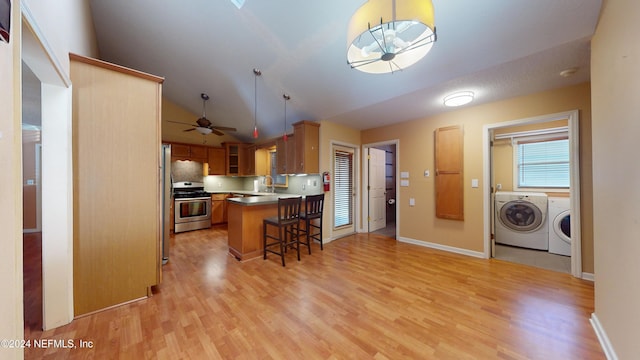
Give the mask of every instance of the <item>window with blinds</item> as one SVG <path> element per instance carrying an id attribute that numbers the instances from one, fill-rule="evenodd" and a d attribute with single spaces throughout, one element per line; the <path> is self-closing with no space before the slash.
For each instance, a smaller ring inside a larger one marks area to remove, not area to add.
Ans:
<path id="1" fill-rule="evenodd" d="M 516 158 L 517 188 L 569 188 L 570 184 L 570 153 L 569 141 L 567 136 L 560 136 L 555 135 L 554 137 L 539 138 L 525 138 L 516 140 Z"/>
<path id="2" fill-rule="evenodd" d="M 353 190 L 353 153 L 336 149 L 334 152 L 334 184 L 334 227 L 339 227 L 353 224 L 352 210 L 353 204 L 352 188 Z"/>

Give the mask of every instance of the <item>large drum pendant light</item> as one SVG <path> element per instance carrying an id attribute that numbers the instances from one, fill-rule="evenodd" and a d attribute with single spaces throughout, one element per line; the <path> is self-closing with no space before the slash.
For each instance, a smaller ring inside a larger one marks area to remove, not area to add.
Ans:
<path id="1" fill-rule="evenodd" d="M 354 69 L 369 73 L 388 73 L 404 69 L 416 63 L 428 53 L 436 40 L 433 5 L 431 0 L 369 0 L 356 11 L 349 22 L 347 41 L 347 62 Z"/>

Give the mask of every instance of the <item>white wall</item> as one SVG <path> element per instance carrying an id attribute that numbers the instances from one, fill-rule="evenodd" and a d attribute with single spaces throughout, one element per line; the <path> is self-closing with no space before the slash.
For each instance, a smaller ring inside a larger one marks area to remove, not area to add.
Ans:
<path id="1" fill-rule="evenodd" d="M 638 136 L 640 132 L 640 102 L 638 98 L 640 91 L 640 43 L 638 39 L 638 24 L 640 20 L 640 3 L 636 0 L 609 0 L 605 3 L 592 45 L 592 109 L 594 217 L 595 289 L 595 308 L 594 319 L 595 327 L 611 342 L 604 346 L 611 358 L 630 359 L 637 359 L 640 352 L 640 236 L 640 168 L 638 164 Z"/>
<path id="2" fill-rule="evenodd" d="M 19 6 L 17 1 L 13 1 L 11 23 L 12 25 L 10 43 L 0 42 L 0 155 L 0 206 L 0 253 L 0 281 L 2 288 L 0 295 L 0 339 L 23 339 L 22 244 L 22 194 L 21 145 L 21 94 L 20 88 L 21 80 L 19 50 L 20 27 L 13 24 L 19 23 Z M 9 358 L 22 358 L 22 351 L 0 348 L 0 359 Z"/>

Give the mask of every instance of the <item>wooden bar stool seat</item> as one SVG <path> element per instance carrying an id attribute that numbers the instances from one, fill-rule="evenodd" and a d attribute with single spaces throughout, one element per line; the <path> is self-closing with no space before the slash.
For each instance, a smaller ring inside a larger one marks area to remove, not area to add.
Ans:
<path id="1" fill-rule="evenodd" d="M 292 198 L 282 198 L 278 199 L 278 215 L 273 217 L 263 219 L 263 246 L 264 248 L 263 259 L 267 259 L 267 252 L 273 253 L 281 256 L 282 264 L 285 267 L 285 254 L 287 247 L 292 247 L 296 249 L 298 262 L 300 259 L 300 244 L 299 239 L 300 225 L 300 215 L 301 197 L 296 197 Z M 278 228 L 278 235 L 275 236 L 268 233 L 268 226 L 272 226 Z"/>
<path id="2" fill-rule="evenodd" d="M 316 239 L 320 244 L 321 250 L 323 250 L 322 227 L 324 193 L 317 195 L 308 195 L 305 199 L 305 210 L 300 213 L 300 220 L 305 223 L 305 228 L 300 230 L 303 234 L 307 242 L 301 241 L 300 243 L 307 246 L 310 254 L 311 254 L 311 241 Z M 317 218 L 318 224 L 313 223 Z"/>

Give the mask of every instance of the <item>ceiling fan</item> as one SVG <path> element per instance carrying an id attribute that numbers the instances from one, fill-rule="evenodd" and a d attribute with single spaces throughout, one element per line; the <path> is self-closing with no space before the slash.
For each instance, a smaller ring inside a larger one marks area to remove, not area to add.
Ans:
<path id="1" fill-rule="evenodd" d="M 225 134 L 221 131 L 237 131 L 237 129 L 232 127 L 215 126 L 211 121 L 206 118 L 206 103 L 209 99 L 208 95 L 204 93 L 201 93 L 201 97 L 203 100 L 203 106 L 202 117 L 196 120 L 196 124 L 195 125 L 178 122 L 169 120 L 169 122 L 178 123 L 180 124 L 194 126 L 193 128 L 184 130 L 185 131 L 191 131 L 195 130 L 204 135 L 212 133 L 221 136 Z"/>

